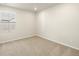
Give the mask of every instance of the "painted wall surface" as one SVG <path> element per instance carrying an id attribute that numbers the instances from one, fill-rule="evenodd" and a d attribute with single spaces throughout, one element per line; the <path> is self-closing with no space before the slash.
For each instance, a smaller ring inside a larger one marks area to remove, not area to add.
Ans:
<path id="1" fill-rule="evenodd" d="M 7 32 L 8 31 L 4 32 L 6 31 L 0 31 L 0 43 L 4 42 L 9 41 L 20 39 L 27 37 L 33 36 L 35 32 L 35 23 L 34 19 L 35 21 L 35 16 L 33 12 L 25 11 L 13 8 L 2 6 L 0 6 L 0 11 L 6 11 L 15 12 L 16 14 L 16 22 L 15 29 L 11 30 Z"/>
<path id="2" fill-rule="evenodd" d="M 70 47 L 78 48 L 79 50 L 79 4 L 59 4 L 61 5 L 57 5 L 53 7 L 46 10 L 44 10 L 42 11 L 37 13 L 37 19 L 38 17 L 37 21 L 38 23 L 37 27 L 38 31 L 37 31 L 39 36 L 44 37 L 48 39 L 56 42 L 61 43 L 65 45 L 72 46 Z"/>

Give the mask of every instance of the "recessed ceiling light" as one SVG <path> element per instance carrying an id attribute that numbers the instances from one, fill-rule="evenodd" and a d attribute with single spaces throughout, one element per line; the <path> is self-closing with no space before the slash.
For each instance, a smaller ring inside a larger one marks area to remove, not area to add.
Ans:
<path id="1" fill-rule="evenodd" d="M 34 10 L 36 11 L 37 9 L 35 6 Z"/>

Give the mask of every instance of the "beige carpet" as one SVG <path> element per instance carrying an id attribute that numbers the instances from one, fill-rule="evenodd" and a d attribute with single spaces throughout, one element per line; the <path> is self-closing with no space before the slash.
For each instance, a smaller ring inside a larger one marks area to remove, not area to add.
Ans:
<path id="1" fill-rule="evenodd" d="M 65 46 L 55 43 L 51 41 L 49 41 L 45 39 L 38 37 L 30 37 L 32 38 L 23 39 L 11 42 L 10 42 L 3 44 L 0 45 L 0 56 L 79 56 L 79 51 Z"/>

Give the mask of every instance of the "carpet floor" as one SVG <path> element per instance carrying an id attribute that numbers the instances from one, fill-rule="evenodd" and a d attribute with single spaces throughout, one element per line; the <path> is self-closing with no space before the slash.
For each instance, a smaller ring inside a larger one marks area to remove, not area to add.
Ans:
<path id="1" fill-rule="evenodd" d="M 0 44 L 0 56 L 79 56 L 79 51 L 66 46 L 62 45 L 56 43 L 42 38 L 38 37 L 30 37 L 32 38 L 27 38 L 23 39 L 10 42 L 4 43 L 5 44 Z"/>

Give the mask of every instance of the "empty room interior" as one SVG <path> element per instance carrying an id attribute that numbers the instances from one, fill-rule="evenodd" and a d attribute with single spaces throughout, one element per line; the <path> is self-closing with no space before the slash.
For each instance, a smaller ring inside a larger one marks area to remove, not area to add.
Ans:
<path id="1" fill-rule="evenodd" d="M 0 3 L 0 56 L 79 56 L 79 4 L 77 3 Z"/>

